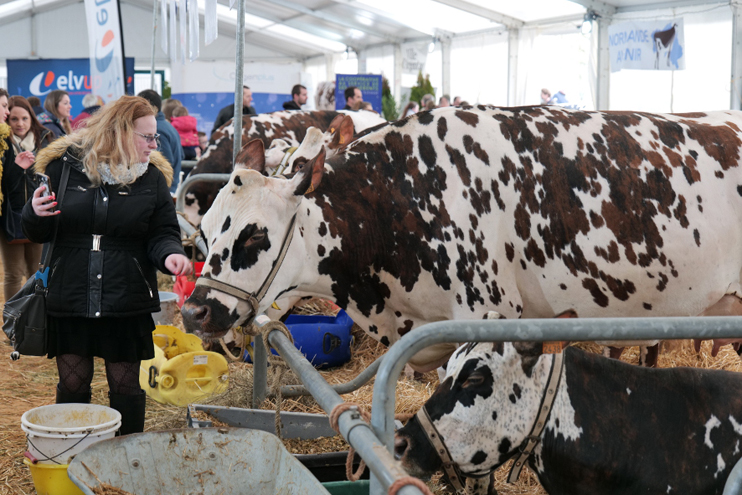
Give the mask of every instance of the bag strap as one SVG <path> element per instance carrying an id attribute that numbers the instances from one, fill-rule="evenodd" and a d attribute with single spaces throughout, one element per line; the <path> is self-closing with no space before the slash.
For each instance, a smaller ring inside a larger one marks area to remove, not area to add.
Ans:
<path id="1" fill-rule="evenodd" d="M 59 214 L 55 218 L 53 238 L 47 246 L 41 261 L 39 270 L 36 278 L 40 278 L 45 277 L 46 273 L 40 277 L 39 274 L 44 273 L 50 262 L 57 235 L 59 220 Z M 59 185 L 60 194 L 59 195 L 58 208 L 61 208 L 68 182 L 70 171 L 70 166 L 66 161 L 63 165 L 63 169 Z M 47 286 L 45 282 L 43 286 Z"/>

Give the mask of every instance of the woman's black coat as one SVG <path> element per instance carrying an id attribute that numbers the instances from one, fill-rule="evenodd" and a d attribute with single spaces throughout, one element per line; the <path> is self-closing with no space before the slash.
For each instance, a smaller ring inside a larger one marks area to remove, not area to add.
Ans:
<path id="1" fill-rule="evenodd" d="M 166 257 L 175 253 L 184 254 L 180 239 L 180 232 L 167 179 L 161 171 L 171 171 L 166 161 L 153 152 L 148 171 L 129 186 L 104 184 L 94 188 L 85 174 L 79 157 L 66 147 L 66 138 L 53 143 L 37 162 L 37 169 L 50 176 L 53 191 L 58 189 L 64 162 L 69 163 L 71 170 L 59 218 L 58 234 L 50 268 L 47 308 L 51 316 L 120 317 L 159 311 L 156 269 L 169 274 L 164 265 Z M 28 238 L 35 242 L 49 242 L 53 236 L 54 217 L 38 217 L 29 201 L 23 210 L 23 228 Z M 96 250 L 94 233 L 100 235 L 100 248 Z"/>

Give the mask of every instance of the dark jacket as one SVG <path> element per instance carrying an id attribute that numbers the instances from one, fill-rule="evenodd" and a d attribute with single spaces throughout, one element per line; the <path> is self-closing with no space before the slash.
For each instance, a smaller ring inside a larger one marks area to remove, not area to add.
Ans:
<path id="1" fill-rule="evenodd" d="M 8 201 L 15 211 L 20 211 L 33 194 L 38 185 L 33 168 L 23 169 L 15 163 L 15 158 L 21 150 L 14 144 L 12 137 L 8 139 L 9 149 L 3 162 L 3 167 L 1 183 L 3 198 L 3 213 L 7 207 Z M 33 151 L 35 155 L 42 149 L 46 147 L 53 139 L 53 133 L 45 128 L 39 143 L 36 143 L 36 147 Z"/>
<path id="2" fill-rule="evenodd" d="M 66 135 L 67 134 L 58 118 L 46 111 L 45 111 L 37 115 L 38 120 L 44 127 L 48 129 L 53 133 L 55 138 Z"/>
<path id="3" fill-rule="evenodd" d="M 234 118 L 234 104 L 225 107 L 221 109 L 215 121 L 211 134 L 212 134 L 219 128 L 225 124 L 229 121 Z M 243 115 L 257 115 L 255 108 L 251 106 L 247 107 L 243 106 Z"/>
<path id="4" fill-rule="evenodd" d="M 294 100 L 290 100 L 283 103 L 283 106 L 284 110 L 301 110 L 301 106 L 297 104 Z"/>
<path id="5" fill-rule="evenodd" d="M 180 239 L 180 232 L 169 187 L 170 168 L 158 152 L 151 155 L 149 169 L 130 186 L 104 184 L 94 188 L 84 173 L 76 151 L 64 137 L 39 154 L 35 168 L 50 176 L 53 191 L 58 189 L 64 162 L 72 168 L 59 216 L 40 217 L 35 214 L 30 202 L 23 209 L 23 228 L 28 238 L 35 242 L 48 242 L 52 239 L 54 220 L 59 219 L 58 235 L 51 259 L 47 301 L 48 314 L 58 317 L 117 317 L 132 316 L 159 311 L 156 269 L 169 274 L 163 263 L 169 254 L 184 253 Z M 100 234 L 100 250 L 94 250 L 94 234 Z"/>
<path id="6" fill-rule="evenodd" d="M 181 169 L 181 163 L 183 155 L 182 147 L 180 142 L 180 138 L 176 129 L 166 119 L 163 112 L 159 111 L 156 116 L 157 131 L 160 135 L 160 145 L 158 149 L 171 165 L 173 172 L 173 180 L 170 190 L 174 193 L 178 186 Z"/>

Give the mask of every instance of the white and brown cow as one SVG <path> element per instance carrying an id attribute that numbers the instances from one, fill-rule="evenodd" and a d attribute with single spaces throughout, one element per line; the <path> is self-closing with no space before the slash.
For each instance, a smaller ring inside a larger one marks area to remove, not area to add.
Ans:
<path id="1" fill-rule="evenodd" d="M 333 120 L 344 115 L 352 115 L 355 132 L 359 133 L 366 129 L 387 122 L 374 112 L 362 111 L 355 112 L 341 111 L 280 111 L 271 113 L 243 117 L 242 140 L 243 145 L 254 139 L 260 139 L 264 145 L 267 167 L 277 166 L 290 148 L 299 146 L 304 140 L 308 129 L 314 128 L 324 132 L 329 129 Z M 205 173 L 231 173 L 233 169 L 233 146 L 234 124 L 231 120 L 212 134 L 209 146 L 191 173 L 193 175 Z M 199 183 L 192 186 L 185 198 L 184 213 L 191 223 L 198 225 L 201 219 L 210 206 L 222 184 Z"/>
<path id="2" fill-rule="evenodd" d="M 276 262 L 294 216 L 293 237 L 285 259 L 257 307 L 215 289 L 199 285 L 183 307 L 185 328 L 209 338 L 245 323 L 281 296 L 318 296 L 333 300 L 377 339 L 389 345 L 411 329 L 432 321 L 476 319 L 492 309 L 509 318 L 547 318 L 573 308 L 581 317 L 662 316 L 741 314 L 740 275 L 742 268 L 742 113 L 730 111 L 680 115 L 659 115 L 631 112 L 584 112 L 552 107 L 500 108 L 495 107 L 444 108 L 417 114 L 362 137 L 325 164 L 322 152 L 289 180 L 267 178 L 254 171 L 236 170 L 201 225 L 210 249 L 204 276 L 256 294 Z M 443 364 L 454 349 L 448 344 L 418 354 L 410 363 L 420 372 Z"/>
<path id="3" fill-rule="evenodd" d="M 563 372 L 556 387 L 556 396 L 538 444 L 527 462 L 550 495 L 632 495 L 636 494 L 675 495 L 721 495 L 728 475 L 742 454 L 742 377 L 739 373 L 691 368 L 655 369 L 641 368 L 569 347 L 564 352 Z M 546 388 L 554 354 L 541 354 L 541 343 L 481 343 L 462 346 L 450 360 L 445 379 L 424 406 L 431 421 L 464 476 L 483 477 L 519 453 L 535 423 Z M 395 455 L 412 475 L 425 478 L 441 468 L 441 461 L 415 417 L 396 433 Z"/>

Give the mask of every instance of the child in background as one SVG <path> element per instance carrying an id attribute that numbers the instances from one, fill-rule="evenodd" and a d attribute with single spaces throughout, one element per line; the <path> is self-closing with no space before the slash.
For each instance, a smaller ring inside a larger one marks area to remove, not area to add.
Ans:
<path id="1" fill-rule="evenodd" d="M 188 115 L 188 110 L 182 106 L 174 108 L 171 123 L 178 133 L 180 137 L 181 145 L 184 152 L 184 159 L 189 160 L 195 160 L 201 157 L 201 150 L 199 146 L 199 141 L 197 132 L 197 122 L 196 118 Z"/>
<path id="2" fill-rule="evenodd" d="M 206 132 L 198 131 L 199 147 L 202 155 L 204 154 L 208 146 L 209 142 L 209 141 L 205 133 Z"/>

